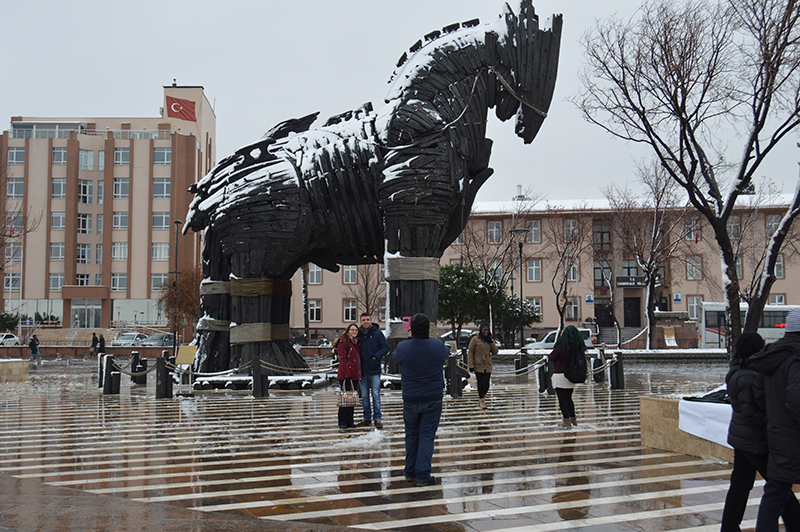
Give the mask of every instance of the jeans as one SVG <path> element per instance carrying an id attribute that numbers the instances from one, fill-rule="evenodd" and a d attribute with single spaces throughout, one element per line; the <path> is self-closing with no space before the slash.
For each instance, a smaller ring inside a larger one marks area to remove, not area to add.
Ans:
<path id="1" fill-rule="evenodd" d="M 775 480 L 767 480 L 764 489 L 758 512 L 755 532 L 778 532 L 778 518 L 784 510 L 790 497 L 796 498 L 793 492 L 791 483 Z M 787 531 L 794 531 L 799 530 L 797 526 L 792 526 L 785 522 Z"/>
<path id="2" fill-rule="evenodd" d="M 377 420 L 381 420 L 380 399 L 381 374 L 373 375 L 362 375 L 361 385 L 362 403 L 364 420 L 369 421 L 372 419 Z"/>
<path id="3" fill-rule="evenodd" d="M 434 447 L 434 439 L 439 425 L 442 409 L 442 400 L 420 403 L 404 402 L 403 413 L 405 432 L 405 449 L 406 453 L 405 466 L 405 477 L 427 482 L 431 477 L 431 466 Z"/>

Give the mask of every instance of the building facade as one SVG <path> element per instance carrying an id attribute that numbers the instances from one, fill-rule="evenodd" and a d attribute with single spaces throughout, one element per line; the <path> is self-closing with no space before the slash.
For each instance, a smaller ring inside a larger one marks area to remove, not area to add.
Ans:
<path id="1" fill-rule="evenodd" d="M 0 136 L 0 153 L 8 155 L 4 162 L 6 194 L 0 208 L 4 225 L 4 285 L 2 307 L 7 312 L 20 314 L 24 324 L 75 328 L 108 328 L 117 323 L 163 325 L 167 320 L 157 309 L 156 301 L 164 286 L 170 286 L 175 268 L 186 271 L 199 265 L 201 239 L 196 233 L 176 236 L 176 220 L 183 220 L 192 198 L 187 189 L 215 164 L 216 116 L 201 87 L 172 85 L 164 87 L 161 116 L 144 118 L 93 118 L 11 117 L 10 129 Z"/>
<path id="2" fill-rule="evenodd" d="M 614 327 L 614 316 L 625 328 L 638 329 L 646 327 L 646 291 L 641 265 L 622 240 L 634 237 L 619 226 L 624 218 L 604 201 L 582 201 L 563 207 L 544 206 L 522 207 L 519 202 L 476 202 L 464 233 L 441 257 L 441 265 L 461 263 L 505 272 L 506 289 L 524 298 L 540 310 L 542 321 L 524 332 L 526 337 L 559 327 L 555 287 L 562 285 L 567 301 L 565 316 L 567 324 L 582 325 L 588 323 L 597 328 Z M 686 312 L 691 320 L 696 320 L 701 302 L 724 301 L 721 259 L 712 232 L 695 213 L 691 212 L 673 225 L 668 241 L 678 240 L 671 257 L 659 268 L 655 302 L 660 311 Z M 367 287 L 375 284 L 364 280 L 361 271 L 370 270 L 379 278 L 383 266 L 344 266 L 336 274 L 311 264 L 309 271 L 308 296 L 311 337 L 331 336 L 358 318 L 364 307 L 360 302 Z M 764 246 L 786 209 L 788 198 L 780 198 L 769 205 L 738 209 L 731 218 L 728 229 L 739 255 L 737 274 L 744 291 L 756 281 Z M 789 287 L 800 275 L 793 244 L 780 257 L 776 270 L 777 280 L 771 291 L 770 304 L 800 304 L 800 296 Z M 303 330 L 303 302 L 301 274 L 294 276 L 291 327 L 296 332 Z M 374 315 L 385 321 L 386 298 L 382 291 Z M 644 212 L 639 215 L 648 219 L 652 213 Z M 440 332 L 447 328 L 439 319 Z"/>

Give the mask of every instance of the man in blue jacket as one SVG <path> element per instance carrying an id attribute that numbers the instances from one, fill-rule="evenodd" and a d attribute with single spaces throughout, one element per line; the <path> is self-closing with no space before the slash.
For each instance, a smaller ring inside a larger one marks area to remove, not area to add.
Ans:
<path id="1" fill-rule="evenodd" d="M 405 432 L 405 479 L 410 482 L 415 481 L 417 486 L 426 486 L 434 484 L 435 480 L 431 475 L 434 441 L 442 410 L 442 402 L 444 385 L 443 366 L 449 355 L 449 350 L 442 340 L 429 338 L 430 330 L 430 321 L 426 315 L 419 313 L 413 316 L 410 324 L 411 338 L 399 343 L 392 356 L 401 367 L 401 379 L 404 407 L 403 412 Z"/>
<path id="2" fill-rule="evenodd" d="M 384 335 L 377 324 L 373 324 L 369 313 L 361 313 L 359 331 L 362 378 L 360 382 L 362 399 L 363 419 L 358 426 L 368 426 L 374 421 L 376 429 L 382 429 L 380 402 L 381 372 L 381 360 L 389 351 L 389 345 Z"/>

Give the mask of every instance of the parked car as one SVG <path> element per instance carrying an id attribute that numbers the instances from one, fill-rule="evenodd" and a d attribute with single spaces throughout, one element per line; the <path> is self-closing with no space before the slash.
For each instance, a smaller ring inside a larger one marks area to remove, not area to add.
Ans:
<path id="1" fill-rule="evenodd" d="M 9 333 L 2 333 L 0 336 L 0 345 L 9 346 L 20 345 L 19 338 L 15 334 Z"/>
<path id="2" fill-rule="evenodd" d="M 537 349 L 552 350 L 555 344 L 558 331 L 554 330 L 549 332 L 539 341 L 529 343 L 525 345 L 525 349 Z M 591 348 L 594 347 L 594 334 L 592 330 L 587 328 L 578 328 L 578 330 L 581 334 L 587 347 Z"/>
<path id="3" fill-rule="evenodd" d="M 111 341 L 110 346 L 115 347 L 133 347 L 142 345 L 142 341 L 147 337 L 145 334 L 136 332 L 128 332 L 121 334 L 113 340 Z"/>
<path id="4" fill-rule="evenodd" d="M 459 348 L 468 347 L 473 331 L 470 329 L 466 329 L 462 328 L 461 332 L 457 346 Z M 446 342 L 453 340 L 453 332 L 452 330 L 439 336 L 439 338 Z"/>
<path id="5" fill-rule="evenodd" d="M 146 338 L 141 341 L 141 346 L 158 347 L 170 347 L 174 345 L 174 338 L 173 334 L 169 333 L 156 333 L 146 337 Z"/>

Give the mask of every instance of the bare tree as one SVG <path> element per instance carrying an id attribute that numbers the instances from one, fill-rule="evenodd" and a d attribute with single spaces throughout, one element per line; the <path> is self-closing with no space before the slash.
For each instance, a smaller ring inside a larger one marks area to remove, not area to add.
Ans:
<path id="1" fill-rule="evenodd" d="M 729 350 L 741 332 L 739 280 L 736 275 L 736 259 L 727 226 L 740 194 L 750 191 L 755 174 L 776 145 L 800 125 L 800 11 L 797 0 L 729 0 L 716 4 L 699 0 L 677 3 L 667 0 L 647 0 L 635 18 L 626 23 L 615 18 L 600 22 L 583 37 L 588 62 L 581 77 L 585 89 L 574 99 L 586 119 L 622 139 L 648 145 L 670 177 L 686 190 L 690 203 L 706 219 L 721 252 L 729 332 L 726 339 Z M 751 299 L 744 329 L 755 330 L 774 281 L 774 267 L 789 228 L 800 211 L 800 187 L 770 239 L 763 269 Z M 721 140 L 727 133 L 736 134 L 741 144 Z"/>
<path id="2" fill-rule="evenodd" d="M 347 298 L 355 299 L 359 314 L 364 312 L 368 313 L 375 319 L 377 319 L 382 303 L 386 298 L 386 284 L 385 280 L 381 274 L 381 265 L 374 264 L 370 265 L 359 265 L 356 269 L 356 283 L 346 285 L 343 289 L 343 293 Z"/>
<path id="3" fill-rule="evenodd" d="M 556 301 L 556 306 L 559 316 L 559 331 L 564 328 L 567 308 L 577 296 L 577 291 L 573 291 L 573 287 L 577 288 L 577 284 L 580 277 L 581 260 L 592 250 L 592 217 L 587 208 L 584 204 L 576 209 L 567 210 L 560 206 L 553 206 L 547 211 L 542 230 L 542 239 L 545 258 L 552 266 L 551 285 Z M 584 263 L 583 268 L 589 267 Z"/>
<path id="4" fill-rule="evenodd" d="M 686 254 L 687 212 L 691 206 L 679 197 L 679 186 L 657 162 L 650 166 L 639 165 L 637 174 L 646 191 L 643 196 L 637 196 L 628 189 L 611 184 L 605 191 L 605 195 L 614 214 L 615 222 L 612 226 L 625 254 L 636 261 L 643 275 L 646 294 L 646 319 L 648 324 L 647 347 L 653 349 L 655 340 L 655 310 L 657 293 L 667 281 L 666 271 L 670 262 Z"/>
<path id="5" fill-rule="evenodd" d="M 159 311 L 167 316 L 169 330 L 184 331 L 184 338 L 191 337 L 184 330 L 190 326 L 194 330 L 201 315 L 200 298 L 200 286 L 203 280 L 203 274 L 201 269 L 195 267 L 181 272 L 177 279 L 177 298 L 171 281 L 166 281 L 161 287 L 161 291 L 157 300 L 157 304 Z"/>
<path id="6" fill-rule="evenodd" d="M 488 300 L 490 327 L 494 330 L 496 300 L 499 294 L 504 291 L 515 270 L 516 258 L 513 253 L 514 244 L 524 238 L 533 209 L 541 199 L 541 195 L 535 194 L 529 189 L 515 197 L 510 221 L 507 225 L 500 218 L 495 222 L 490 221 L 486 223 L 497 223 L 501 225 L 489 227 L 482 224 L 468 223 L 462 235 L 461 256 L 462 264 L 473 269 L 480 279 Z"/>

